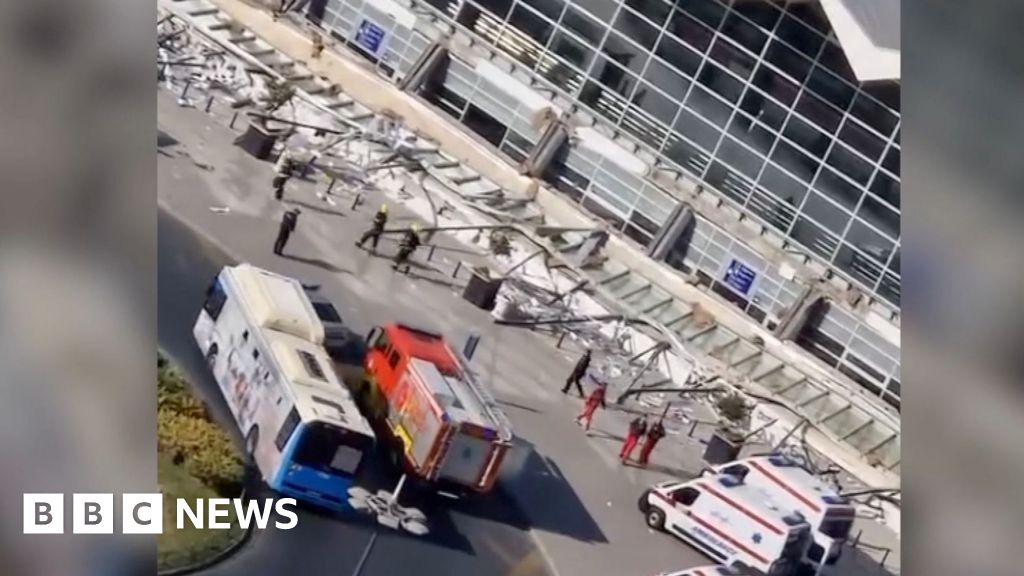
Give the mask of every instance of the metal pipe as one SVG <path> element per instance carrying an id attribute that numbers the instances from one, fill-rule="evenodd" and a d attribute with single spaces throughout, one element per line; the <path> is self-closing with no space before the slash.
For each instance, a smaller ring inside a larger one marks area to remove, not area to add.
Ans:
<path id="1" fill-rule="evenodd" d="M 778 452 L 788 439 L 794 434 L 802 427 L 809 422 L 806 418 L 801 418 L 801 420 L 780 439 L 772 448 L 771 452 Z"/>
<path id="2" fill-rule="evenodd" d="M 717 389 L 710 389 L 701 387 L 689 388 L 683 388 L 674 387 L 670 388 L 641 388 L 626 392 L 616 399 L 616 404 L 622 404 L 627 397 L 632 396 L 637 396 L 648 393 L 678 393 L 679 395 L 698 394 L 706 394 L 720 391 Z"/>
<path id="3" fill-rule="evenodd" d="M 641 369 L 630 382 L 626 389 L 617 399 L 616 403 L 621 405 L 627 394 L 634 389 L 634 387 L 640 379 L 651 367 L 658 358 L 661 351 L 660 350 L 650 355 Z"/>
<path id="4" fill-rule="evenodd" d="M 617 320 L 622 320 L 624 316 L 616 314 L 603 315 L 588 317 L 557 318 L 553 319 L 525 320 L 507 320 L 498 319 L 494 322 L 502 325 L 519 326 L 529 326 L 559 324 L 568 324 Z"/>
<path id="5" fill-rule="evenodd" d="M 547 253 L 547 250 L 543 248 L 532 253 L 518 263 L 506 270 L 502 275 L 507 277 L 513 272 L 523 266 L 527 263 L 532 259 L 539 255 Z"/>
<path id="6" fill-rule="evenodd" d="M 281 118 L 270 114 L 253 111 L 247 111 L 246 114 L 252 117 L 258 118 L 265 121 L 272 121 L 288 125 L 299 127 L 308 128 L 319 132 L 328 133 L 336 135 L 348 135 L 350 131 L 342 131 L 335 129 Z"/>
<path id="7" fill-rule="evenodd" d="M 778 422 L 778 417 L 750 432 L 743 437 L 744 442 L 758 433 L 764 430 Z"/>
<path id="8" fill-rule="evenodd" d="M 565 292 L 557 295 L 553 299 L 548 302 L 548 305 L 552 305 L 557 303 L 566 297 L 572 294 L 586 286 L 589 282 L 589 279 L 584 279 Z"/>

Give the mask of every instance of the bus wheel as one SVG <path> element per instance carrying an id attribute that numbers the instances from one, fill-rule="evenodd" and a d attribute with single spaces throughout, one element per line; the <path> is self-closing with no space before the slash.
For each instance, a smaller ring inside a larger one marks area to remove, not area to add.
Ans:
<path id="1" fill-rule="evenodd" d="M 259 429 L 257 425 L 254 425 L 249 431 L 246 436 L 245 443 L 245 448 L 246 454 L 250 459 L 254 459 L 254 455 L 258 445 L 259 437 Z"/>
<path id="2" fill-rule="evenodd" d="M 663 511 L 658 508 L 651 506 L 645 516 L 646 523 L 651 528 L 657 530 L 662 530 L 664 527 L 665 515 Z"/>

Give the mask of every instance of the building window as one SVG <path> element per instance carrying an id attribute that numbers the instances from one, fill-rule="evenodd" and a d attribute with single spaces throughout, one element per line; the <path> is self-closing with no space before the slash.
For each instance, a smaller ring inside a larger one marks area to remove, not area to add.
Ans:
<path id="1" fill-rule="evenodd" d="M 688 47 L 667 35 L 663 35 L 657 46 L 655 53 L 669 64 L 690 77 L 695 75 L 701 63 L 701 56 Z M 681 91 L 677 97 L 682 98 L 683 94 Z"/>
<path id="2" fill-rule="evenodd" d="M 786 13 L 775 32 L 776 36 L 794 48 L 810 58 L 816 58 L 823 42 L 825 41 L 824 37 L 803 24 L 791 16 Z"/>
<path id="3" fill-rule="evenodd" d="M 720 31 L 725 34 L 755 54 L 760 54 L 767 40 L 767 34 L 754 25 L 743 19 L 733 11 L 726 19 Z"/>
<path id="4" fill-rule="evenodd" d="M 582 12 L 570 5 L 564 13 L 562 22 L 563 26 L 576 33 L 584 39 L 590 46 L 595 48 L 599 46 L 604 36 L 605 28 L 598 21 L 594 20 L 586 13 Z"/>
<path id="5" fill-rule="evenodd" d="M 625 0 L 625 4 L 653 22 L 657 26 L 661 26 L 668 17 L 671 11 L 670 5 L 663 0 Z"/>
<path id="6" fill-rule="evenodd" d="M 714 35 L 713 31 L 689 15 L 677 9 L 672 15 L 666 29 L 672 34 L 694 48 L 700 53 L 704 53 L 710 44 Z M 708 1 L 713 3 L 713 0 L 706 0 Z M 713 27 L 718 27 L 716 23 Z"/>
<path id="7" fill-rule="evenodd" d="M 631 40 L 639 44 L 648 50 L 652 50 L 658 37 L 660 31 L 643 18 L 637 15 L 628 9 L 621 9 L 619 12 L 613 25 L 613 29 L 620 33 Z"/>
<path id="8" fill-rule="evenodd" d="M 474 132 L 478 134 L 494 146 L 498 146 L 504 138 L 507 127 L 505 125 L 474 105 L 469 104 L 463 119 L 463 123 Z"/>

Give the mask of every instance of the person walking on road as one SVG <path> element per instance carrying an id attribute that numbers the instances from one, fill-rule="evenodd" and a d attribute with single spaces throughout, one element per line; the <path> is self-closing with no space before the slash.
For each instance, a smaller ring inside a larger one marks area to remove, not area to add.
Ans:
<path id="1" fill-rule="evenodd" d="M 286 147 L 279 156 L 275 164 L 275 176 L 272 181 L 272 185 L 274 190 L 274 196 L 276 200 L 282 200 L 283 198 L 285 184 L 291 178 L 294 164 L 289 151 Z"/>
<path id="2" fill-rule="evenodd" d="M 667 434 L 660 418 L 650 427 L 640 453 L 639 460 L 639 465 L 643 467 L 647 466 L 650 455 L 659 440 Z"/>
<path id="3" fill-rule="evenodd" d="M 297 208 L 285 212 L 280 223 L 278 234 L 274 244 L 273 252 L 277 255 L 282 255 L 285 247 L 291 235 L 296 228 L 298 216 L 302 212 Z"/>
<path id="4" fill-rule="evenodd" d="M 357 247 L 362 248 L 367 241 L 371 241 L 371 249 L 375 254 L 379 241 L 380 237 L 384 230 L 388 219 L 388 209 L 387 204 L 382 204 L 373 219 L 371 228 L 363 233 L 359 241 L 355 242 Z"/>
<path id="5" fill-rule="evenodd" d="M 586 374 L 590 364 L 591 358 L 591 350 L 588 348 L 582 357 L 578 360 L 568 378 L 562 390 L 562 394 L 567 394 L 572 385 L 576 385 L 575 386 L 581 399 L 585 396 L 580 381 Z"/>
<path id="6" fill-rule="evenodd" d="M 633 451 L 640 440 L 647 432 L 648 423 L 645 415 L 641 415 L 631 421 L 629 424 L 627 435 L 619 455 L 621 461 L 625 463 L 630 460 Z"/>
<path id="7" fill-rule="evenodd" d="M 599 407 L 603 408 L 607 407 L 605 402 L 607 383 L 603 382 L 599 382 L 597 387 L 591 393 L 587 399 L 582 413 L 575 420 L 578 425 L 583 425 L 585 421 L 585 430 L 589 431 L 594 414 Z"/>
<path id="8" fill-rule="evenodd" d="M 420 226 L 413 224 L 402 239 L 397 253 L 394 259 L 393 270 L 397 270 L 402 265 L 408 263 L 409 258 L 412 254 L 419 246 L 421 242 L 418 234 Z"/>

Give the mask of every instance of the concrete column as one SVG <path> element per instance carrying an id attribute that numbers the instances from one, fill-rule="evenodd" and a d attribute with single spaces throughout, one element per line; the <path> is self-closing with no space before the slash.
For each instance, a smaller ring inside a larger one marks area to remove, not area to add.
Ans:
<path id="1" fill-rule="evenodd" d="M 818 287 L 806 286 L 798 298 L 790 308 L 780 319 L 779 323 L 773 331 L 775 336 L 782 340 L 795 340 L 809 323 L 815 320 L 827 310 L 828 300 Z"/>
<path id="2" fill-rule="evenodd" d="M 447 48 L 440 42 L 434 42 L 424 50 L 408 72 L 397 84 L 398 89 L 404 92 L 415 93 L 433 78 L 434 74 L 438 73 L 447 61 L 449 57 Z"/>
<path id="3" fill-rule="evenodd" d="M 561 149 L 567 143 L 569 132 L 567 125 L 562 120 L 555 120 L 548 123 L 540 138 L 520 167 L 520 172 L 533 177 L 540 177 L 544 171 Z"/>
<path id="4" fill-rule="evenodd" d="M 660 261 L 664 260 L 670 251 L 675 247 L 686 249 L 692 236 L 692 230 L 696 223 L 696 217 L 692 208 L 687 203 L 679 203 L 673 210 L 653 240 L 646 249 L 646 254 L 653 259 Z"/>

